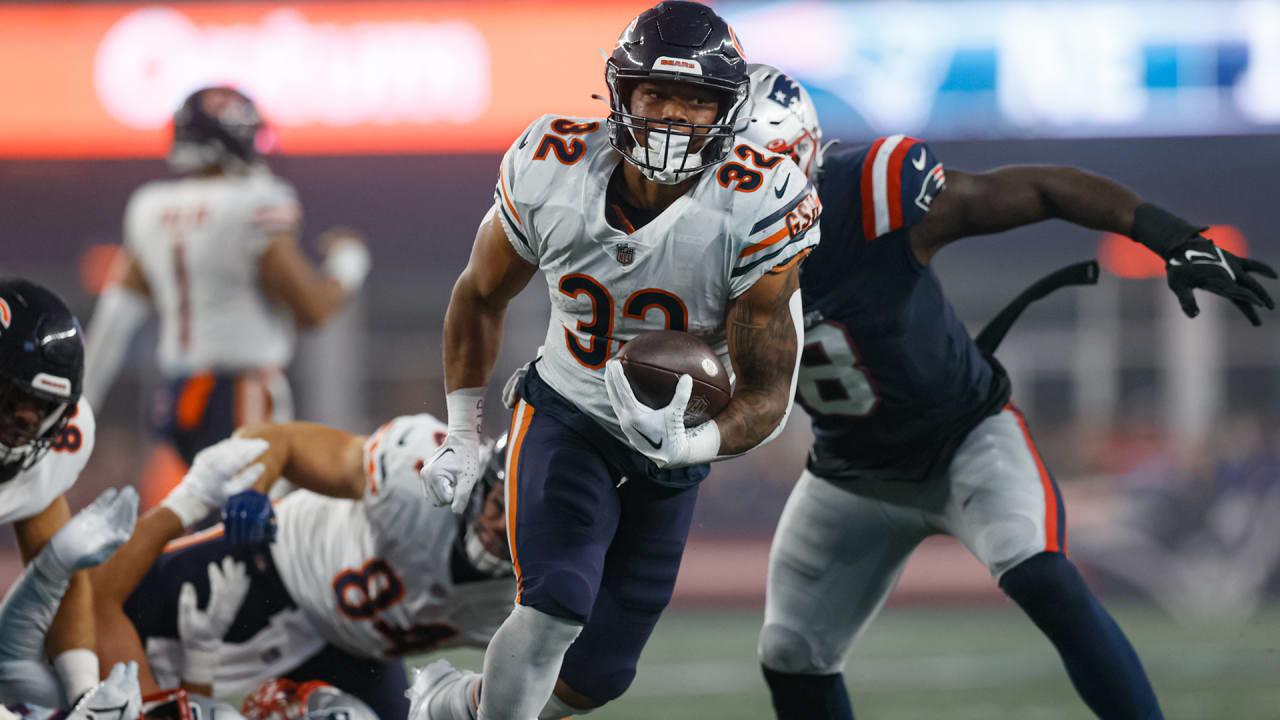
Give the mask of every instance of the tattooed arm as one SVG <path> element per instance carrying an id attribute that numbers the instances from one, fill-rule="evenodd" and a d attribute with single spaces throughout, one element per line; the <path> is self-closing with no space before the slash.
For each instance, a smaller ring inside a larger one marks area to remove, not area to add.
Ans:
<path id="1" fill-rule="evenodd" d="M 720 433 L 720 457 L 741 454 L 771 439 L 784 424 L 791 407 L 800 348 L 801 318 L 799 288 L 799 263 L 799 257 L 767 274 L 748 290 L 730 303 L 726 316 L 728 348 L 736 379 L 732 400 L 715 419 Z"/>

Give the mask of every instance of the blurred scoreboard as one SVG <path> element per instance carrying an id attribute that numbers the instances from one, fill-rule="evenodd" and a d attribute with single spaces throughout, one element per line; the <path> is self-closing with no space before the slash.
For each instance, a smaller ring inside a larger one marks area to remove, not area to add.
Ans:
<path id="1" fill-rule="evenodd" d="M 604 92 L 602 59 L 632 15 L 650 5 L 648 1 L 600 0 L 593 2 L 428 2 L 101 4 L 0 5 L 0 92 L 7 109 L 0 117 L 0 157 L 133 157 L 162 155 L 170 114 L 187 92 L 207 84 L 233 83 L 254 97 L 271 123 L 277 152 L 306 155 L 502 151 L 523 126 L 544 112 L 601 117 L 607 108 L 590 94 Z M 1171 1 L 1150 2 L 719 2 L 715 6 L 733 24 L 750 60 L 777 64 L 810 86 L 829 136 L 864 137 L 897 131 L 942 138 L 1242 134 L 1280 129 L 1280 1 Z"/>

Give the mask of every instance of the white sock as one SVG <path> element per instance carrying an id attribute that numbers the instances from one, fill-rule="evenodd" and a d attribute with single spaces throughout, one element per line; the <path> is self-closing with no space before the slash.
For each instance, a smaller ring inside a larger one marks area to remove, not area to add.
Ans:
<path id="1" fill-rule="evenodd" d="M 482 720 L 528 720 L 536 718 L 552 694 L 564 655 L 583 627 L 582 623 L 555 617 L 522 605 L 517 605 L 494 635 L 485 653 L 484 674 L 478 717 Z"/>
<path id="2" fill-rule="evenodd" d="M 481 678 L 481 674 L 468 670 L 460 670 L 460 676 L 448 687 L 441 690 L 428 703 L 428 717 L 451 720 L 476 720 L 476 709 L 475 699 L 478 694 L 478 684 Z"/>
<path id="3" fill-rule="evenodd" d="M 570 706 L 553 693 L 553 694 L 544 707 L 538 716 L 538 720 L 561 720 L 573 715 L 584 715 L 590 713 L 594 709 L 581 709 Z"/>

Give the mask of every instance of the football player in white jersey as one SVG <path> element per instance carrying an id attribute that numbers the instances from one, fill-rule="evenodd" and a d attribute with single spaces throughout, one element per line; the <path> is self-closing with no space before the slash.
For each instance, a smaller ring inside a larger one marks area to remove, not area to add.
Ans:
<path id="1" fill-rule="evenodd" d="M 113 281 L 103 292 L 88 330 L 86 394 L 97 405 L 103 399 L 120 368 L 133 335 L 154 307 L 161 319 L 157 358 L 166 381 L 154 412 L 156 428 L 189 465 L 199 449 L 224 438 L 244 423 L 292 419 L 292 401 L 281 369 L 292 360 L 296 327 L 314 327 L 325 321 L 361 286 L 371 263 L 363 242 L 351 231 L 331 230 L 321 239 L 326 251 L 323 274 L 315 271 L 298 246 L 301 211 L 294 188 L 268 170 L 255 149 L 264 123 L 250 100 L 234 89 L 214 86 L 191 94 L 175 114 L 173 143 L 168 163 L 183 177 L 147 183 L 134 192 L 124 214 L 124 245 Z"/>
<path id="2" fill-rule="evenodd" d="M 47 289 L 23 279 L 0 278 L 0 523 L 13 525 L 24 564 L 31 564 L 71 516 L 64 493 L 74 484 L 92 452 L 95 435 L 94 413 L 81 394 L 84 359 L 84 347 L 79 323 L 61 299 Z M 95 654 L 92 594 L 89 579 L 83 570 L 69 574 L 69 583 L 45 644 L 62 684 L 63 697 L 54 706 L 65 707 L 99 682 L 99 665 Z"/>
<path id="3" fill-rule="evenodd" d="M 178 634 L 182 583 L 192 583 L 202 601 L 210 587 L 205 566 L 231 555 L 250 567 L 250 592 L 222 642 L 212 674 L 213 696 L 248 692 L 266 678 L 328 681 L 368 703 L 382 718 L 405 717 L 407 680 L 401 656 L 454 646 L 484 647 L 509 610 L 514 584 L 506 545 L 503 482 L 505 444 L 486 443 L 486 470 L 462 517 L 432 505 L 422 494 L 418 473 L 429 451 L 445 439 L 445 424 L 426 414 L 396 418 L 369 436 L 358 436 L 311 423 L 254 425 L 202 452 L 185 481 L 219 488 L 227 507 L 247 507 L 246 496 L 261 498 L 282 474 L 305 491 L 292 493 L 274 505 L 275 539 L 271 544 L 239 542 L 256 536 L 252 525 L 265 516 L 226 512 L 227 523 L 173 542 L 200 515 L 172 502 L 144 514 L 132 539 L 106 564 L 95 570 L 100 631 L 103 656 L 115 661 L 140 660 L 144 693 L 175 685 L 183 672 L 185 652 Z M 251 490 L 244 481 L 256 477 Z"/>
<path id="4" fill-rule="evenodd" d="M 483 397 L 500 343 L 505 307 L 540 269 L 546 278 L 552 307 L 544 351 L 518 383 L 507 468 L 507 531 L 518 584 L 515 607 L 487 649 L 483 678 L 433 664 L 414 687 L 414 717 L 556 718 L 594 708 L 621 696 L 634 677 L 637 658 L 672 592 L 698 488 L 712 461 L 744 453 L 774 437 L 790 409 L 799 345 L 798 262 L 818 238 L 816 193 L 792 161 L 734 137 L 747 87 L 746 63 L 731 29 L 714 11 L 697 2 L 663 2 L 634 18 L 605 64 L 611 111 L 607 121 L 547 115 L 532 123 L 501 160 L 494 205 L 479 227 L 469 263 L 455 284 L 443 327 L 449 436 L 422 475 L 428 495 L 461 510 L 480 471 L 480 425 Z M 655 410 L 636 401 L 614 353 L 637 334 L 660 329 L 688 330 L 708 343 L 737 377 L 732 400 L 714 420 L 688 429 L 683 422 L 692 378 L 681 377 L 669 406 Z M 560 677 L 560 691 L 544 710 Z"/>

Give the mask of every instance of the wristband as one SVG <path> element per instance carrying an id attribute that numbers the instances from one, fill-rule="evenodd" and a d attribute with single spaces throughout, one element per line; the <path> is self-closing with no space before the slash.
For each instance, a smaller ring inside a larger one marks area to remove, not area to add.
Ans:
<path id="1" fill-rule="evenodd" d="M 1195 227 L 1179 217 L 1151 203 L 1143 203 L 1134 210 L 1134 219 L 1130 235 L 1133 240 L 1147 247 L 1163 258 L 1167 258 L 1173 250 L 1206 229 L 1208 227 Z"/>
<path id="2" fill-rule="evenodd" d="M 98 684 L 99 680 L 99 665 L 98 658 L 94 652 L 85 648 L 75 648 L 63 652 L 53 659 L 53 664 L 57 675 L 61 679 L 66 697 L 70 701 L 78 698 Z"/>
<path id="3" fill-rule="evenodd" d="M 193 493 L 185 490 L 180 486 L 171 491 L 159 505 L 174 513 L 179 519 L 183 528 L 187 529 L 207 516 L 212 509 L 208 504 Z"/>
<path id="4" fill-rule="evenodd" d="M 351 241 L 337 241 L 330 249 L 324 258 L 324 266 L 328 274 L 335 279 L 345 292 L 350 293 L 360 288 L 369 272 L 371 261 L 370 254 L 363 243 Z"/>
<path id="5" fill-rule="evenodd" d="M 458 389 L 446 394 L 448 425 L 447 430 L 448 434 L 466 434 L 471 433 L 478 437 L 480 433 L 486 387 L 473 387 Z"/>
<path id="6" fill-rule="evenodd" d="M 199 650 L 191 648 L 184 648 L 184 662 L 182 680 L 190 684 L 203 685 L 212 685 L 213 683 L 218 660 L 218 650 Z"/>

